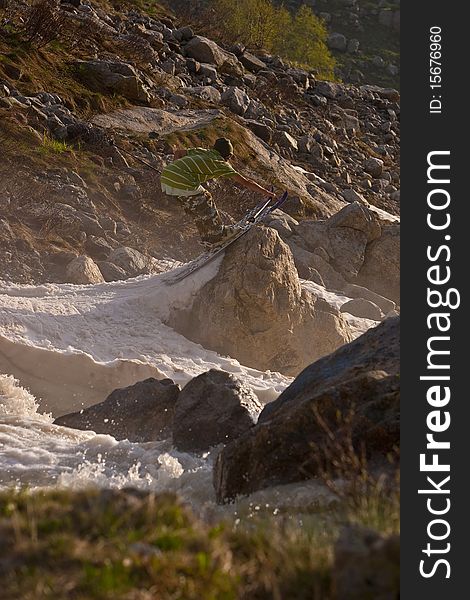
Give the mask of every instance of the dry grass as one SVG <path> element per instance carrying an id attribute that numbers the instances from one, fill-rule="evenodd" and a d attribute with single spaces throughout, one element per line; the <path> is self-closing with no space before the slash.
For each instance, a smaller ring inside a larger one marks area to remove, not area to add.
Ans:
<path id="1" fill-rule="evenodd" d="M 337 413 L 333 422 L 329 422 L 318 410 L 314 409 L 314 418 L 316 423 L 324 433 L 321 444 L 313 444 L 312 449 L 318 477 L 339 500 L 338 514 L 343 514 L 348 521 L 371 527 L 385 534 L 400 532 L 400 492 L 399 449 L 396 449 L 377 464 L 373 464 L 367 457 L 367 450 L 365 446 L 354 441 L 353 426 L 356 415 L 353 407 L 347 414 Z"/>
<path id="2" fill-rule="evenodd" d="M 117 599 L 148 598 L 163 600 L 268 599 L 326 599 L 330 597 L 330 577 L 332 532 L 320 534 L 314 527 L 294 527 L 281 517 L 268 523 L 262 520 L 247 527 L 233 528 L 229 522 L 210 525 L 199 520 L 172 495 L 156 496 L 135 491 L 115 492 L 90 490 L 86 492 L 6 493 L 0 496 L 0 534 L 4 542 L 0 555 L 0 569 L 2 573 L 3 598 L 7 600 L 20 597 L 26 600 L 49 598 Z"/>

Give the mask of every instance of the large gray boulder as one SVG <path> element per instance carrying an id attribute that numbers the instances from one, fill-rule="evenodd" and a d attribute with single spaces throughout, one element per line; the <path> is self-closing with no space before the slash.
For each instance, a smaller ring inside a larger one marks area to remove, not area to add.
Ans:
<path id="1" fill-rule="evenodd" d="M 307 367 L 281 395 L 278 399 L 266 405 L 261 414 L 257 425 L 226 446 L 218 456 L 214 470 L 214 484 L 219 502 L 274 485 L 289 483 L 315 477 L 331 458 L 323 449 L 329 445 L 329 430 L 334 433 L 336 446 L 351 442 L 358 452 L 365 448 L 366 455 L 377 461 L 387 456 L 399 443 L 399 383 L 399 316 L 386 320 L 354 341 Z"/>
<path id="2" fill-rule="evenodd" d="M 83 430 L 91 430 L 97 433 L 108 434 L 119 440 L 126 439 L 135 442 L 143 442 L 167 439 L 171 437 L 174 408 L 180 389 L 172 380 L 166 379 L 159 381 L 152 377 L 128 387 L 114 390 L 103 402 L 86 408 L 81 411 L 61 416 L 55 420 L 55 424 Z"/>
<path id="3" fill-rule="evenodd" d="M 201 63 L 208 63 L 217 66 L 220 72 L 239 77 L 243 76 L 244 70 L 243 66 L 234 54 L 224 50 L 213 41 L 201 36 L 195 36 L 185 45 L 185 52 L 186 56 L 192 58 Z"/>
<path id="4" fill-rule="evenodd" d="M 240 381 L 234 375 L 213 369 L 191 380 L 183 389 L 178 398 L 175 409 L 173 427 L 173 442 L 176 448 L 183 451 L 200 452 L 221 443 L 226 443 L 235 439 L 255 424 L 262 408 L 254 392 Z"/>
<path id="5" fill-rule="evenodd" d="M 115 93 L 121 95 L 130 100 L 139 102 L 148 103 L 151 99 L 150 91 L 146 83 L 136 69 L 131 65 L 127 63 L 119 61 L 90 59 L 92 60 L 80 61 L 75 64 L 78 77 L 88 86 L 92 89 L 102 93 Z"/>

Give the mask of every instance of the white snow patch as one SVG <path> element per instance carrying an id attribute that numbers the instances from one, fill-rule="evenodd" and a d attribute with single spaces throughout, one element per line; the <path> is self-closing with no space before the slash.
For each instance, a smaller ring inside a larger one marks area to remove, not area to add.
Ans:
<path id="1" fill-rule="evenodd" d="M 244 366 L 234 359 L 223 357 L 188 340 L 164 324 L 172 309 L 181 309 L 189 307 L 199 289 L 216 274 L 220 264 L 220 258 L 183 281 L 171 286 L 166 284 L 167 273 L 151 276 L 142 276 L 131 280 L 95 285 L 50 284 L 39 286 L 23 286 L 5 283 L 0 291 L 0 371 L 13 374 L 38 397 L 41 408 L 50 411 L 56 416 L 102 401 L 112 390 L 152 376 L 158 378 L 169 377 L 182 386 L 193 377 L 212 368 L 219 368 L 236 374 L 254 389 L 263 403 L 274 399 L 292 380 L 277 373 L 264 373 Z"/>
<path id="2" fill-rule="evenodd" d="M 310 280 L 301 280 L 301 284 L 303 288 L 311 292 L 317 296 L 323 299 L 331 306 L 339 310 L 340 310 L 341 306 L 352 299 L 343 294 L 326 290 L 324 287 Z M 349 324 L 353 338 L 355 339 L 364 333 L 369 329 L 376 326 L 380 322 L 368 319 L 354 316 L 346 312 L 342 313 L 342 315 Z"/>

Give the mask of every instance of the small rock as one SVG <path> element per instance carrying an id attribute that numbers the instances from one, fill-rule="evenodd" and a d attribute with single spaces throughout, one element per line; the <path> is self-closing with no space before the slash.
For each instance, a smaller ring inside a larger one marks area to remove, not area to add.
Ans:
<path id="1" fill-rule="evenodd" d="M 352 188 L 348 188 L 344 190 L 341 193 L 346 202 L 350 203 L 357 202 L 365 206 L 369 206 L 369 204 L 366 199 Z"/>
<path id="2" fill-rule="evenodd" d="M 327 44 L 330 49 L 339 50 L 337 51 L 345 52 L 347 48 L 347 38 L 342 34 L 337 32 L 333 32 L 328 36 L 327 40 Z"/>
<path id="3" fill-rule="evenodd" d="M 250 99 L 248 95 L 242 90 L 236 87 L 229 87 L 222 95 L 221 100 L 224 105 L 228 106 L 231 111 L 238 115 L 243 116 L 247 109 L 250 103 Z"/>
<path id="4" fill-rule="evenodd" d="M 360 44 L 359 40 L 353 38 L 348 41 L 347 48 L 347 52 L 350 54 L 357 54 L 359 50 Z"/>
<path id="5" fill-rule="evenodd" d="M 384 163 L 382 160 L 374 157 L 369 157 L 364 164 L 364 170 L 375 178 L 379 178 L 382 174 Z"/>
<path id="6" fill-rule="evenodd" d="M 182 42 L 183 41 L 187 41 L 191 40 L 194 36 L 194 34 L 193 29 L 189 26 L 184 26 L 177 30 L 181 37 Z"/>
<path id="7" fill-rule="evenodd" d="M 208 85 L 206 86 L 199 86 L 186 88 L 185 91 L 187 93 L 198 97 L 210 102 L 217 104 L 221 102 L 221 93 L 213 86 Z"/>
<path id="8" fill-rule="evenodd" d="M 374 56 L 372 60 L 372 64 L 377 67 L 382 68 L 385 66 L 385 62 L 383 58 L 381 56 L 377 55 L 375 56 Z"/>
<path id="9" fill-rule="evenodd" d="M 212 82 L 216 82 L 218 78 L 218 74 L 217 69 L 215 66 L 209 64 L 203 63 L 201 63 L 200 66 L 199 71 L 199 75 L 206 78 Z"/>
<path id="10" fill-rule="evenodd" d="M 329 99 L 335 99 L 339 95 L 340 91 L 339 85 L 332 82 L 324 81 L 318 81 L 314 89 L 316 93 L 321 95 Z"/>
<path id="11" fill-rule="evenodd" d="M 75 284 L 94 284 L 103 283 L 104 279 L 98 266 L 90 257 L 81 255 L 75 258 L 66 266 L 66 277 L 69 282 Z"/>
<path id="12" fill-rule="evenodd" d="M 240 56 L 240 61 L 243 65 L 246 68 L 254 73 L 267 68 L 266 62 L 265 63 L 249 52 L 246 52 Z"/>
<path id="13" fill-rule="evenodd" d="M 276 131 L 274 134 L 274 142 L 278 144 L 282 148 L 283 148 L 297 152 L 299 148 L 298 149 L 298 144 L 295 138 L 289 133 L 285 131 Z"/>

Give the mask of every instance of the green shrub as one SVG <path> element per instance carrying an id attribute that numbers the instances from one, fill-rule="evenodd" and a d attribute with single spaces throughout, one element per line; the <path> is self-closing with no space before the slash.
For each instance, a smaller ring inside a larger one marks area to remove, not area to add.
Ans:
<path id="1" fill-rule="evenodd" d="M 308 6 L 303 5 L 294 13 L 289 12 L 284 6 L 275 6 L 271 0 L 212 0 L 211 6 L 215 25 L 220 31 L 221 37 L 233 43 L 238 42 L 255 49 L 264 49 L 270 52 L 278 54 L 294 63 L 316 70 L 319 75 L 325 78 L 333 78 L 335 62 L 326 45 L 327 30 L 322 20 L 318 18 Z"/>

